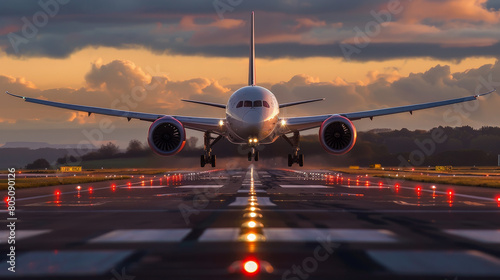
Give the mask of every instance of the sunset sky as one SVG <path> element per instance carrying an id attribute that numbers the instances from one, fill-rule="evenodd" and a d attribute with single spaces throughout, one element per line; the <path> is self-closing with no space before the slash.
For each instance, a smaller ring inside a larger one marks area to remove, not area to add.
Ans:
<path id="1" fill-rule="evenodd" d="M 7 90 L 15 94 L 61 102 L 166 114 L 223 117 L 224 110 L 180 102 L 181 98 L 225 103 L 232 92 L 245 85 L 247 78 L 250 11 L 256 11 L 256 28 L 257 84 L 272 90 L 280 102 L 326 97 L 326 101 L 282 110 L 282 116 L 294 116 L 350 112 L 456 98 L 488 91 L 491 86 L 500 87 L 500 0 L 352 0 L 281 0 L 277 1 L 249 0 L 143 1 L 53 0 L 31 1 L 6 0 L 0 2 L 0 144 L 13 141 L 37 141 L 58 144 L 75 144 L 86 138 L 85 133 L 99 127 L 99 122 L 104 118 L 112 120 L 116 129 L 94 144 L 112 141 L 124 147 L 130 139 L 146 140 L 149 122 L 98 116 L 26 103 L 2 93 Z M 475 127 L 500 125 L 500 96 L 496 93 L 482 102 L 415 112 L 412 116 L 405 114 L 358 121 L 354 123 L 359 130 L 378 128 L 393 128 L 426 129 L 440 125 L 447 126 L 471 125 Z M 147 94 L 146 98 L 129 102 L 123 98 L 135 94 L 138 89 Z M 188 137 L 199 134 L 188 132 Z"/>

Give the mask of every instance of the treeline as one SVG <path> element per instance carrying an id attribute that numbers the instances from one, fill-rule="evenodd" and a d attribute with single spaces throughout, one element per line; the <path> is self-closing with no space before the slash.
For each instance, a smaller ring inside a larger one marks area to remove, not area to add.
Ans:
<path id="1" fill-rule="evenodd" d="M 467 126 L 462 127 L 437 127 L 428 131 L 422 130 L 411 131 L 407 129 L 395 130 L 374 130 L 366 132 L 359 132 L 356 144 L 348 154 L 340 156 L 328 155 L 321 146 L 317 135 L 307 135 L 301 137 L 301 151 L 308 158 L 314 157 L 314 162 L 319 165 L 330 166 L 338 166 L 357 165 L 366 166 L 377 163 L 387 166 L 396 166 L 408 164 L 415 166 L 453 165 L 457 166 L 490 165 L 497 165 L 497 156 L 500 152 L 500 127 L 484 127 L 477 129 Z M 81 158 L 83 162 L 108 159 L 148 157 L 158 157 L 147 145 L 137 140 L 132 140 L 125 151 L 120 151 L 119 147 L 112 143 L 104 144 L 96 151 L 88 153 Z M 272 159 L 285 159 L 292 150 L 289 144 L 282 139 L 278 139 L 274 144 L 259 146 L 262 161 Z M 240 157 L 245 159 L 248 149 L 245 145 L 241 146 L 230 144 L 227 140 L 223 140 L 214 146 L 214 153 L 220 158 Z M 203 152 L 202 147 L 198 146 L 199 139 L 192 137 L 186 141 L 185 148 L 178 154 L 169 158 L 193 158 L 193 163 Z M 62 157 L 56 161 L 61 165 L 76 161 L 73 157 Z M 439 139 L 434 139 L 436 135 L 440 135 Z"/>

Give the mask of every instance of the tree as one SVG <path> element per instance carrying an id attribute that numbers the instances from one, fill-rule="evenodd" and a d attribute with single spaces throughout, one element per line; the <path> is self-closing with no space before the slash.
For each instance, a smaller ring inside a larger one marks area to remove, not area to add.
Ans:
<path id="1" fill-rule="evenodd" d="M 49 163 L 46 159 L 42 158 L 40 158 L 31 163 L 27 165 L 26 164 L 26 169 L 36 170 L 47 169 L 51 167 Z"/>
<path id="2" fill-rule="evenodd" d="M 103 145 L 98 149 L 97 153 L 103 158 L 108 158 L 112 157 L 118 153 L 119 153 L 119 147 L 111 142 L 109 142 L 105 145 Z"/>
<path id="3" fill-rule="evenodd" d="M 131 140 L 129 143 L 129 144 L 126 151 L 126 155 L 131 156 L 139 156 L 144 154 L 144 147 L 142 143 L 138 140 Z"/>

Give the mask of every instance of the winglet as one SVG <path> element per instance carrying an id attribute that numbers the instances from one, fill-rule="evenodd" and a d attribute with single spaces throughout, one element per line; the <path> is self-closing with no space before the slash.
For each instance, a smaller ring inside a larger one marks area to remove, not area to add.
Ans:
<path id="1" fill-rule="evenodd" d="M 6 94 L 19 98 L 23 98 L 21 99 L 26 100 L 26 97 L 18 95 L 13 94 L 7 91 L 6 90 Z"/>
<path id="2" fill-rule="evenodd" d="M 252 10 L 251 17 L 251 30 L 250 45 L 249 66 L 249 74 L 248 85 L 252 86 L 256 84 L 255 57 L 255 51 L 254 30 L 254 13 Z"/>
<path id="3" fill-rule="evenodd" d="M 490 91 L 485 93 L 475 95 L 476 98 L 482 96 L 484 96 L 490 94 L 494 92 L 496 92 L 496 88 L 492 88 L 494 89 Z"/>

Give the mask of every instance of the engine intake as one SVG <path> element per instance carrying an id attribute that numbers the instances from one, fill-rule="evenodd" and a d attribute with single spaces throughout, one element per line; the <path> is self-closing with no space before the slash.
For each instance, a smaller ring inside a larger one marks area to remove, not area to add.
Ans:
<path id="1" fill-rule="evenodd" d="M 354 126 L 350 120 L 342 116 L 338 115 L 334 115 L 323 122 L 320 128 L 319 134 L 320 142 L 324 149 L 331 154 L 337 155 L 341 155 L 346 153 L 350 151 L 353 147 L 356 141 L 357 136 L 357 132 Z"/>
<path id="2" fill-rule="evenodd" d="M 150 127 L 148 134 L 148 143 L 151 149 L 156 153 L 163 156 L 167 156 L 174 155 L 181 151 L 185 144 L 186 136 L 184 126 L 177 119 L 170 117 L 166 116 L 155 121 Z"/>

